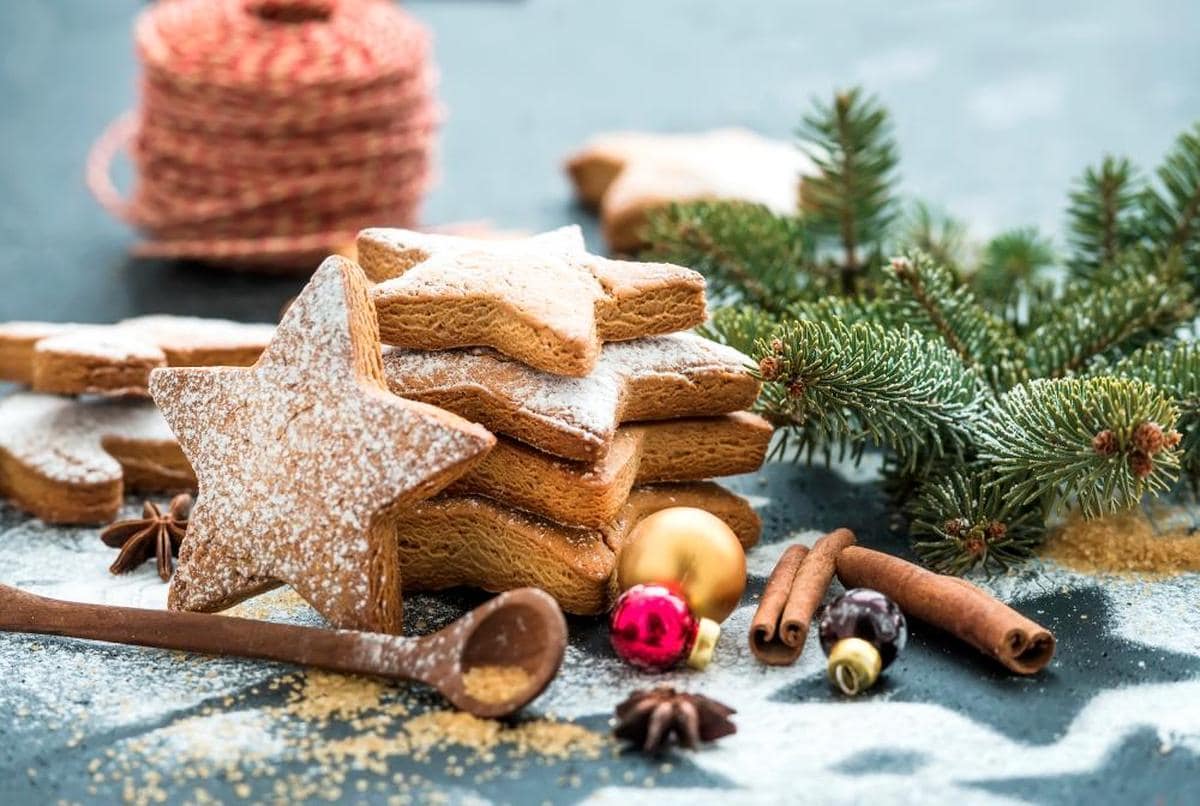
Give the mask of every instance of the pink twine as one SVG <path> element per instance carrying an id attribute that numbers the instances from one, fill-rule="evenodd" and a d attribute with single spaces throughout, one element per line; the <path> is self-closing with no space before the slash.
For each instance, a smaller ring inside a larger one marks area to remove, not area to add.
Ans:
<path id="1" fill-rule="evenodd" d="M 87 184 L 98 201 L 114 215 L 137 227 L 147 238 L 134 249 L 136 254 L 294 267 L 349 243 L 366 226 L 416 226 L 420 202 L 431 182 L 433 145 L 440 112 L 433 97 L 434 74 L 427 31 L 389 0 L 163 0 L 140 15 L 134 36 L 143 66 L 141 110 L 120 116 L 96 141 L 88 157 Z M 112 182 L 110 164 L 121 150 L 128 149 L 138 175 L 130 198 L 125 199 Z"/>

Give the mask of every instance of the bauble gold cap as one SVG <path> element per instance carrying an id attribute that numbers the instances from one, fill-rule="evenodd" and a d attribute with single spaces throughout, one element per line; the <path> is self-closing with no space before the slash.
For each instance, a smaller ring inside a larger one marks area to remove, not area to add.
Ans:
<path id="1" fill-rule="evenodd" d="M 687 665 L 698 670 L 702 670 L 708 666 L 713 656 L 720 633 L 720 627 L 718 623 L 708 618 L 701 618 L 698 623 L 697 634 L 690 653 L 687 659 Z"/>
<path id="2" fill-rule="evenodd" d="M 877 648 L 866 640 L 852 637 L 839 640 L 832 648 L 828 657 L 827 671 L 830 680 L 846 695 L 853 696 L 871 687 L 877 680 L 882 668 L 882 658 Z"/>

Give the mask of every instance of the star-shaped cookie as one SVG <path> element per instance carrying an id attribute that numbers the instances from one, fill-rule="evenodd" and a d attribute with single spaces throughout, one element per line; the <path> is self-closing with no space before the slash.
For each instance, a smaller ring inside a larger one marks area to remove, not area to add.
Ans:
<path id="1" fill-rule="evenodd" d="M 377 331 L 365 278 L 353 262 L 337 256 L 326 259 L 286 314 L 262 357 L 250 368 L 167 368 L 152 372 L 150 390 L 196 471 L 200 489 L 168 600 L 172 609 L 218 611 L 283 582 L 291 586 L 334 626 L 383 632 L 401 631 L 400 569 L 390 520 L 399 508 L 437 492 L 469 470 L 495 442 L 488 431 L 440 409 L 392 396 L 383 379 Z"/>
<path id="2" fill-rule="evenodd" d="M 592 374 L 578 379 L 539 371 L 491 350 L 476 349 L 430 352 L 392 348 L 385 352 L 384 363 L 388 384 L 396 394 L 440 406 L 548 453 L 579 461 L 596 461 L 609 451 L 617 426 L 622 422 L 724 414 L 750 407 L 758 395 L 759 383 L 749 371 L 750 359 L 741 352 L 688 332 L 606 344 Z"/>
<path id="3" fill-rule="evenodd" d="M 548 373 L 583 377 L 593 370 L 603 342 L 613 342 L 690 329 L 706 318 L 704 278 L 696 272 L 676 265 L 610 260 L 587 253 L 578 227 L 568 227 L 528 238 L 504 241 L 483 240 L 394 229 L 368 229 L 361 232 L 357 242 L 358 257 L 368 277 L 377 283 L 373 292 L 383 342 L 402 347 L 432 350 L 486 345 Z"/>
<path id="4" fill-rule="evenodd" d="M 47 523 L 95 523 L 111 521 L 117 514 L 127 490 L 159 491 L 192 489 L 196 480 L 173 435 L 156 408 L 148 402 L 119 399 L 75 399 L 20 391 L 0 399 L 0 494 Z"/>
<path id="5" fill-rule="evenodd" d="M 715 417 L 674 419 L 625 425 L 618 429 L 608 455 L 594 463 L 565 460 L 502 437 L 481 464 L 453 485 L 448 492 L 483 496 L 558 523 L 596 528 L 612 520 L 627 499 L 633 486 L 664 482 L 686 482 L 752 472 L 762 466 L 774 429 L 768 421 L 745 411 Z"/>
<path id="6" fill-rule="evenodd" d="M 606 242 L 614 252 L 631 252 L 643 245 L 642 231 L 648 211 L 676 202 L 717 199 L 747 201 L 762 204 L 782 215 L 796 212 L 800 177 L 817 172 L 814 165 L 794 145 L 769 139 L 743 129 L 724 129 L 698 134 L 658 134 L 635 132 L 618 132 L 597 136 L 567 160 L 566 168 L 583 203 L 599 208 Z"/>
<path id="7" fill-rule="evenodd" d="M 159 366 L 243 366 L 252 364 L 272 337 L 273 325 L 247 324 L 218 319 L 157 315 L 128 319 L 109 325 L 60 324 L 40 322 L 11 322 L 0 324 L 0 379 L 29 385 L 36 391 L 64 394 L 117 393 L 145 395 L 150 370 Z"/>

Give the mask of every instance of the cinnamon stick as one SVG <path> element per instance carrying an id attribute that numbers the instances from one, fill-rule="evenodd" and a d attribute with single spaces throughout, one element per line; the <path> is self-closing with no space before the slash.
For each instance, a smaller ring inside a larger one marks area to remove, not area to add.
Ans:
<path id="1" fill-rule="evenodd" d="M 795 662 L 803 650 L 812 619 L 834 576 L 836 559 L 841 550 L 855 543 L 855 536 L 847 529 L 839 529 L 820 538 L 810 550 L 798 544 L 785 551 L 770 577 L 750 628 L 750 647 L 758 660 L 771 665 L 787 665 Z"/>
<path id="2" fill-rule="evenodd" d="M 787 665 L 794 662 L 800 654 L 800 648 L 784 642 L 778 634 L 781 617 L 795 577 L 803 560 L 809 552 L 808 546 L 796 544 L 789 547 L 782 555 L 769 577 L 760 602 L 750 626 L 750 648 L 759 660 L 770 665 Z"/>
<path id="3" fill-rule="evenodd" d="M 1050 632 L 976 586 L 959 578 L 937 574 L 890 555 L 858 547 L 850 547 L 841 552 L 837 559 L 837 575 L 846 588 L 864 587 L 876 590 L 890 597 L 909 616 L 943 629 L 995 659 L 1012 671 L 1024 675 L 1034 674 L 1046 666 L 1054 655 L 1055 639 Z"/>

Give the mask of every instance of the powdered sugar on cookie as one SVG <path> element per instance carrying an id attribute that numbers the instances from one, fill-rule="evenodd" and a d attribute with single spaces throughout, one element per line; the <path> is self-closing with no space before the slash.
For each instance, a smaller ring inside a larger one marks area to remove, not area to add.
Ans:
<path id="1" fill-rule="evenodd" d="M 16 393 L 0 399 L 0 449 L 8 460 L 19 462 L 51 479 L 67 484 L 91 484 L 121 479 L 122 467 L 103 447 L 103 438 L 112 436 L 170 444 L 175 438 L 155 407 L 145 402 L 91 399 L 81 400 L 31 393 Z"/>
<path id="2" fill-rule="evenodd" d="M 145 460 L 138 470 L 142 489 L 189 487 L 193 481 L 168 427 L 156 408 L 147 402 L 103 399 L 75 399 L 32 393 L 16 393 L 0 399 L 0 491 L 25 509 L 51 522 L 82 522 L 107 520 L 116 514 L 124 489 L 123 481 L 126 471 L 121 462 L 137 466 L 139 453 Z"/>
<path id="3" fill-rule="evenodd" d="M 71 394 L 116 392 L 130 394 L 145 394 L 149 370 L 162 366 L 230 365 L 243 366 L 252 363 L 271 338 L 274 329 L 272 325 L 240 323 L 226 320 L 158 315 L 125 320 L 111 325 L 86 325 L 31 322 L 12 322 L 0 325 L 0 379 L 29 384 L 37 391 Z"/>

